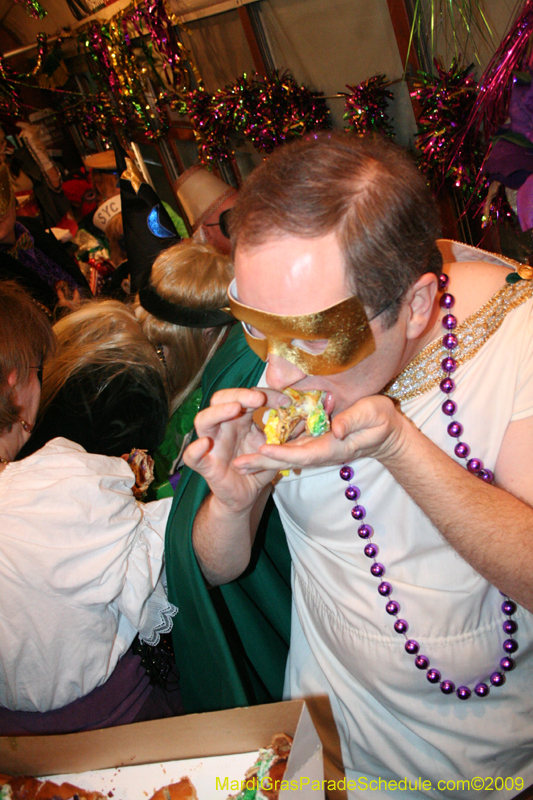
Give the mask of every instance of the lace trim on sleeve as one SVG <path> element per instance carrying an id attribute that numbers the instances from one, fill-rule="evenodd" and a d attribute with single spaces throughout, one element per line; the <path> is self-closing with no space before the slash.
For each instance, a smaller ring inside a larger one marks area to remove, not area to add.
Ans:
<path id="1" fill-rule="evenodd" d="M 159 644 L 161 634 L 169 633 L 172 629 L 173 625 L 173 618 L 178 612 L 178 608 L 168 601 L 167 594 L 166 574 L 164 569 L 154 591 L 147 601 L 145 606 L 143 623 L 139 631 L 139 637 L 141 641 L 151 646 L 155 646 Z"/>

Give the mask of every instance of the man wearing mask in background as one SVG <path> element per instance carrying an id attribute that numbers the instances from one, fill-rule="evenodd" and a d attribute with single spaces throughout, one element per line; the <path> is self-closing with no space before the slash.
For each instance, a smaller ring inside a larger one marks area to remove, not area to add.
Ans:
<path id="1" fill-rule="evenodd" d="M 194 237 L 215 247 L 221 252 L 227 255 L 231 254 L 231 245 L 229 237 L 229 222 L 228 215 L 236 200 L 238 194 L 236 189 L 230 186 L 200 164 L 191 167 L 180 176 L 174 184 L 174 191 L 179 202 L 186 214 L 192 229 Z"/>

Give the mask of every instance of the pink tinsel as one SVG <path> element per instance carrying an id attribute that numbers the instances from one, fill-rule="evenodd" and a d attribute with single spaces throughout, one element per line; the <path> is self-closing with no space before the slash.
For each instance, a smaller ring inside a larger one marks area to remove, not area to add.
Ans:
<path id="1" fill-rule="evenodd" d="M 479 93 L 461 136 L 456 141 L 450 162 L 451 167 L 468 135 L 482 130 L 488 148 L 490 139 L 507 117 L 513 73 L 522 65 L 533 29 L 533 0 L 526 0 L 523 8 L 514 21 L 509 32 L 496 51 L 479 82 Z"/>

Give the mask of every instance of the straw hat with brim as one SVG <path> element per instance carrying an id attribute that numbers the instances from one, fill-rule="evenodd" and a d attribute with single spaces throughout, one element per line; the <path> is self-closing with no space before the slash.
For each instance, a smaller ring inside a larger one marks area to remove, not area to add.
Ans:
<path id="1" fill-rule="evenodd" d="M 187 216 L 194 232 L 219 208 L 226 199 L 237 193 L 236 189 L 223 181 L 201 165 L 195 165 L 185 171 L 175 182 L 173 187 L 175 194 Z"/>
<path id="2" fill-rule="evenodd" d="M 115 154 L 111 149 L 104 151 L 92 154 L 84 158 L 83 162 L 86 168 L 106 172 L 117 172 L 118 170 Z M 133 154 L 128 151 L 127 155 L 132 159 L 134 158 Z"/>

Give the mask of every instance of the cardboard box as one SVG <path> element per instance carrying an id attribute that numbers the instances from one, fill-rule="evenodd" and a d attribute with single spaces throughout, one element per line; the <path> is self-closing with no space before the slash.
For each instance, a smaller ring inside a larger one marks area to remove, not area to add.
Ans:
<path id="1" fill-rule="evenodd" d="M 97 790 L 118 800 L 147 800 L 155 790 L 189 773 L 197 788 L 199 800 L 212 800 L 236 793 L 234 782 L 243 780 L 246 769 L 253 764 L 258 748 L 267 746 L 275 733 L 284 732 L 294 736 L 294 741 L 285 777 L 290 783 L 280 793 L 280 800 L 288 800 L 296 795 L 301 800 L 324 800 L 322 746 L 305 701 L 295 700 L 287 702 L 165 719 L 81 733 L 56 736 L 18 737 L 0 737 L 0 772 L 17 775 L 50 776 L 57 782 L 68 780 L 88 790 Z M 200 794 L 200 786 L 207 787 L 208 794 Z M 317 791 L 317 781 L 322 785 Z"/>

